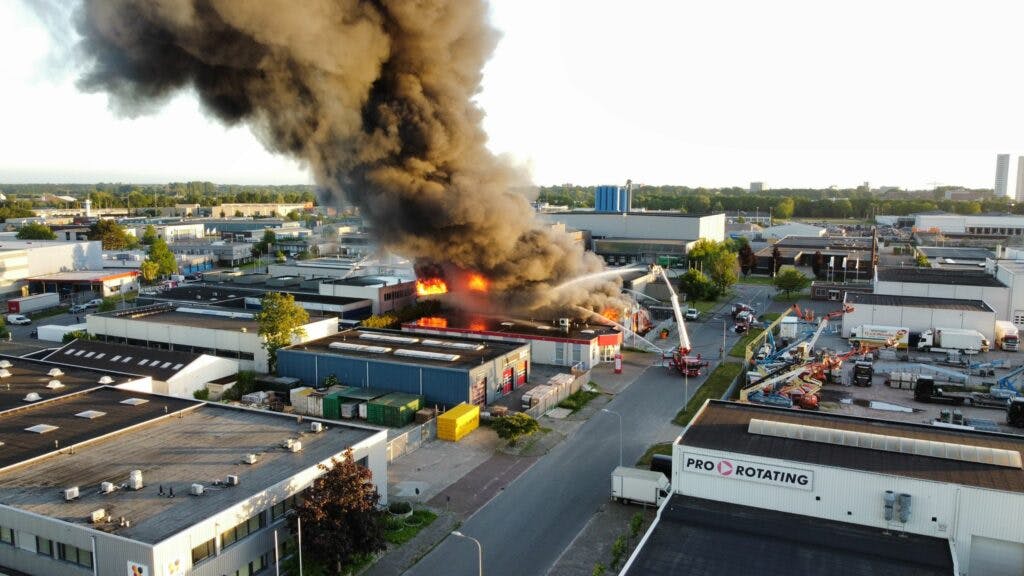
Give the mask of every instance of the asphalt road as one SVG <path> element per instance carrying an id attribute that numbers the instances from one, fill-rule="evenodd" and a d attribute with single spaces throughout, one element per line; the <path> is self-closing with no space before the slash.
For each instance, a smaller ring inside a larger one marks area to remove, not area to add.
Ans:
<path id="1" fill-rule="evenodd" d="M 484 571 L 488 576 L 544 575 L 609 496 L 611 471 L 619 462 L 619 425 L 615 415 L 598 413 L 464 523 L 459 530 L 482 543 Z M 683 385 L 680 378 L 658 364 L 648 368 L 606 407 L 622 415 L 624 465 L 632 465 L 646 449 L 683 404 Z M 477 574 L 477 549 L 471 541 L 450 536 L 405 574 L 428 576 L 443 574 L 454 576 L 472 576 Z M 711 314 L 701 321 L 687 325 L 695 351 L 716 360 L 722 341 L 722 320 L 728 317 L 728 306 L 723 306 L 721 314 Z M 761 311 L 757 297 L 763 298 L 769 289 L 759 286 L 739 286 L 736 300 L 752 304 Z M 739 336 L 727 331 L 726 353 Z M 690 382 L 691 396 L 702 378 Z"/>

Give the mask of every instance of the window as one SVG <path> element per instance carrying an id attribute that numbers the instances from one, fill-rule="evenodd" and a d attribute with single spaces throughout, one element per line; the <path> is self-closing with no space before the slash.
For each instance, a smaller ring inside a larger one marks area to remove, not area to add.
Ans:
<path id="1" fill-rule="evenodd" d="M 223 550 L 236 542 L 257 531 L 265 526 L 264 514 L 259 513 L 227 530 L 221 534 L 221 549 Z"/>
<path id="2" fill-rule="evenodd" d="M 192 563 L 196 564 L 206 559 L 215 555 L 216 553 L 215 539 L 211 539 L 192 549 Z"/>
<path id="3" fill-rule="evenodd" d="M 89 568 L 93 568 L 93 557 L 91 551 L 73 546 L 68 544 L 58 543 L 58 556 L 60 560 Z"/>
<path id="4" fill-rule="evenodd" d="M 15 544 L 14 537 L 14 532 L 12 529 L 5 527 L 0 527 L 0 541 L 7 544 L 14 545 Z"/>
<path id="5" fill-rule="evenodd" d="M 234 573 L 234 576 L 252 576 L 261 573 L 270 566 L 270 561 L 271 553 L 268 552 L 258 557 L 239 570 Z"/>
<path id="6" fill-rule="evenodd" d="M 36 535 L 36 550 L 38 554 L 53 557 L 53 541 Z"/>
<path id="7" fill-rule="evenodd" d="M 301 494 L 295 494 L 288 497 L 282 501 L 273 505 L 271 509 L 271 516 L 273 522 L 277 520 L 290 510 L 296 507 L 301 501 Z"/>

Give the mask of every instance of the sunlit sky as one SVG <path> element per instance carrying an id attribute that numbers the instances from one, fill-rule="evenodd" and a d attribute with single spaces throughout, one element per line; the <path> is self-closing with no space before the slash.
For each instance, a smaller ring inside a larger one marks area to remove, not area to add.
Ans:
<path id="1" fill-rule="evenodd" d="M 498 0 L 492 4 L 493 23 L 504 36 L 485 72 L 484 90 L 479 96 L 492 149 L 522 162 L 538 184 L 636 182 L 698 186 L 747 186 L 750 181 L 765 181 L 769 187 L 882 186 L 925 188 L 938 184 L 993 187 L 996 152 L 1024 154 L 1024 76 L 1019 72 L 1024 50 L 1019 41 L 1024 1 L 862 0 L 848 3 L 783 0 L 664 1 Z M 0 3 L 0 182 L 154 182 L 208 180 L 223 183 L 309 183 L 309 174 L 297 162 L 267 154 L 245 127 L 228 129 L 203 116 L 193 94 L 182 94 L 155 114 L 137 119 L 120 119 L 108 110 L 106 96 L 77 91 L 75 62 L 26 4 L 6 0 Z M 1012 192 L 1017 158 L 1013 158 L 1009 186 Z"/>

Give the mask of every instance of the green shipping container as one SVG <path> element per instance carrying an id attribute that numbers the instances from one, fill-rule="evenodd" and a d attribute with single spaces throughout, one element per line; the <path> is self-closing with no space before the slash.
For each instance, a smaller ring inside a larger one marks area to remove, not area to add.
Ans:
<path id="1" fill-rule="evenodd" d="M 367 420 L 373 424 L 391 427 L 403 427 L 414 419 L 416 413 L 422 406 L 422 397 L 403 393 L 393 393 L 375 399 L 369 402 L 367 408 Z"/>
<path id="2" fill-rule="evenodd" d="M 340 407 L 341 399 L 338 393 L 331 393 L 323 398 L 323 417 L 329 419 L 340 419 Z"/>

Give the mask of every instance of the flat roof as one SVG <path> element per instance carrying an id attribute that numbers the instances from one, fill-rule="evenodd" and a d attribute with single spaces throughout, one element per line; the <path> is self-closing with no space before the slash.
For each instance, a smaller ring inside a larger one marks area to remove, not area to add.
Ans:
<path id="1" fill-rule="evenodd" d="M 942 269 L 911 267 L 880 267 L 877 271 L 878 281 L 952 285 L 965 285 L 987 287 L 1006 287 L 1003 283 L 987 272 L 982 270 L 958 270 L 954 273 Z"/>
<path id="2" fill-rule="evenodd" d="M 108 270 L 100 270 L 96 271 L 73 271 L 61 272 L 31 277 L 27 279 L 31 281 L 58 282 L 100 282 L 113 280 L 121 278 L 138 276 L 139 272 L 134 270 L 121 272 L 111 272 Z"/>
<path id="3" fill-rule="evenodd" d="M 8 361 L 11 365 L 6 369 L 10 376 L 0 377 L 0 412 L 29 406 L 34 403 L 25 401 L 26 395 L 36 392 L 43 401 L 101 386 L 98 381 L 107 374 L 113 378 L 113 385 L 122 384 L 138 379 L 138 377 L 112 374 L 98 370 L 78 368 L 60 367 L 63 374 L 51 376 L 47 373 L 58 366 L 48 362 L 16 356 L 0 355 L 0 361 Z M 57 380 L 62 386 L 50 388 L 46 386 L 53 380 Z"/>
<path id="4" fill-rule="evenodd" d="M 750 433 L 748 429 L 751 419 L 756 419 L 883 435 L 1013 451 L 1024 454 L 1024 437 L 996 433 L 942 428 L 933 426 L 881 420 L 723 401 L 709 401 L 677 442 L 681 445 L 838 468 L 842 468 L 1013 492 L 1024 492 L 1024 473 L 1021 469 L 982 463 L 834 444 L 823 444 L 795 438 L 787 438 Z"/>
<path id="5" fill-rule="evenodd" d="M 947 576 L 953 573 L 952 553 L 947 540 L 898 531 L 890 531 L 864 526 L 674 494 L 661 511 L 645 542 L 625 573 L 629 576 L 719 576 L 725 574 L 757 574 L 765 576 L 861 576 L 869 574 L 896 576 Z"/>
<path id="6" fill-rule="evenodd" d="M 515 318 L 465 314 L 454 312 L 448 312 L 425 317 L 403 324 L 403 330 L 427 330 L 446 331 L 499 337 L 559 341 L 588 342 L 603 336 L 621 334 L 617 329 L 606 325 L 584 323 L 573 320 L 567 332 L 559 327 L 556 321 L 547 322 L 527 320 Z"/>
<path id="7" fill-rule="evenodd" d="M 864 236 L 825 236 L 821 237 L 795 236 L 786 236 L 773 245 L 781 247 L 814 247 L 851 250 L 870 250 L 872 245 L 872 238 Z"/>
<path id="8" fill-rule="evenodd" d="M 415 279 L 404 278 L 393 276 L 353 276 L 355 277 L 333 279 L 324 283 L 344 285 L 369 287 L 372 286 L 379 286 L 396 285 L 404 283 L 414 283 Z"/>
<path id="9" fill-rule="evenodd" d="M 229 282 L 203 282 L 201 283 L 192 283 L 168 289 L 147 297 L 153 300 L 162 300 L 208 304 L 245 298 L 261 298 L 269 292 L 278 292 L 293 295 L 298 302 L 310 302 L 330 304 L 346 305 L 360 302 L 373 303 L 368 299 L 338 296 L 322 295 L 317 292 L 305 290 L 296 284 L 283 287 L 266 287 L 265 283 L 240 285 Z"/>
<path id="10" fill-rule="evenodd" d="M 240 312 L 228 309 L 208 308 L 204 309 L 181 307 L 166 303 L 140 307 L 126 310 L 103 313 L 96 315 L 108 317 L 161 324 L 169 324 L 221 330 L 237 330 L 243 327 L 255 333 L 258 329 L 258 324 L 254 318 L 255 312 L 251 313 Z"/>
<path id="11" fill-rule="evenodd" d="M 625 213 L 629 216 L 645 216 L 650 217 L 654 216 L 678 218 L 701 218 L 726 214 L 723 212 L 705 213 L 695 214 L 676 211 L 630 211 Z M 592 210 L 574 210 L 544 213 L 556 217 L 562 215 L 585 215 L 611 217 L 622 217 L 623 212 L 599 212 Z"/>
<path id="12" fill-rule="evenodd" d="M 158 381 L 167 381 L 183 369 L 199 359 L 202 355 L 189 352 L 154 349 L 102 341 L 76 339 L 46 356 L 44 361 L 70 366 L 91 368 L 105 372 L 137 374 L 149 376 Z"/>
<path id="13" fill-rule="evenodd" d="M 403 364 L 449 368 L 470 369 L 530 345 L 526 343 L 492 340 L 485 340 L 416 334 L 394 330 L 352 328 L 324 338 L 292 346 L 288 350 Z"/>
<path id="14" fill-rule="evenodd" d="M 94 528 L 147 543 L 157 543 L 284 480 L 376 434 L 377 430 L 327 422 L 326 430 L 318 434 L 308 433 L 308 417 L 300 425 L 295 417 L 281 414 L 105 388 L 56 401 L 10 416 L 0 413 L 0 436 L 6 451 L 15 441 L 41 444 L 32 452 L 51 453 L 56 438 L 64 452 L 0 471 L 0 504 Z M 120 486 L 134 469 L 142 469 L 145 488 L 135 491 L 121 488 L 110 494 L 100 494 L 99 483 L 108 481 Z M 115 519 L 122 516 L 131 521 L 130 527 L 119 527 L 117 521 L 110 524 L 89 524 L 90 513 L 100 508 Z M 23 431 L 24 427 L 42 423 L 61 427 L 44 435 Z M 238 487 L 212 486 L 212 481 L 232 474 L 241 478 Z M 287 437 L 300 439 L 304 448 L 295 454 L 280 446 Z M 61 489 L 78 485 L 81 497 L 71 502 L 64 501 Z M 208 488 L 201 497 L 189 496 L 190 484 L 199 482 Z M 90 420 L 73 415 L 89 409 L 107 413 Z M 149 401 L 135 406 L 120 403 L 131 396 Z M 250 453 L 258 454 L 257 464 L 243 464 L 243 458 Z M 176 499 L 159 495 L 159 488 L 175 490 Z M 65 449 L 78 443 L 73 452 Z"/>
<path id="15" fill-rule="evenodd" d="M 945 298 L 936 298 L 896 295 L 858 292 L 849 292 L 846 301 L 851 304 L 878 305 L 884 306 L 913 307 L 969 311 L 992 312 L 994 311 L 985 301 Z"/>
<path id="16" fill-rule="evenodd" d="M 973 247 L 923 246 L 919 246 L 918 250 L 930 258 L 947 258 L 955 260 L 971 260 L 982 261 L 995 258 L 995 253 L 991 250 L 985 248 Z"/>

